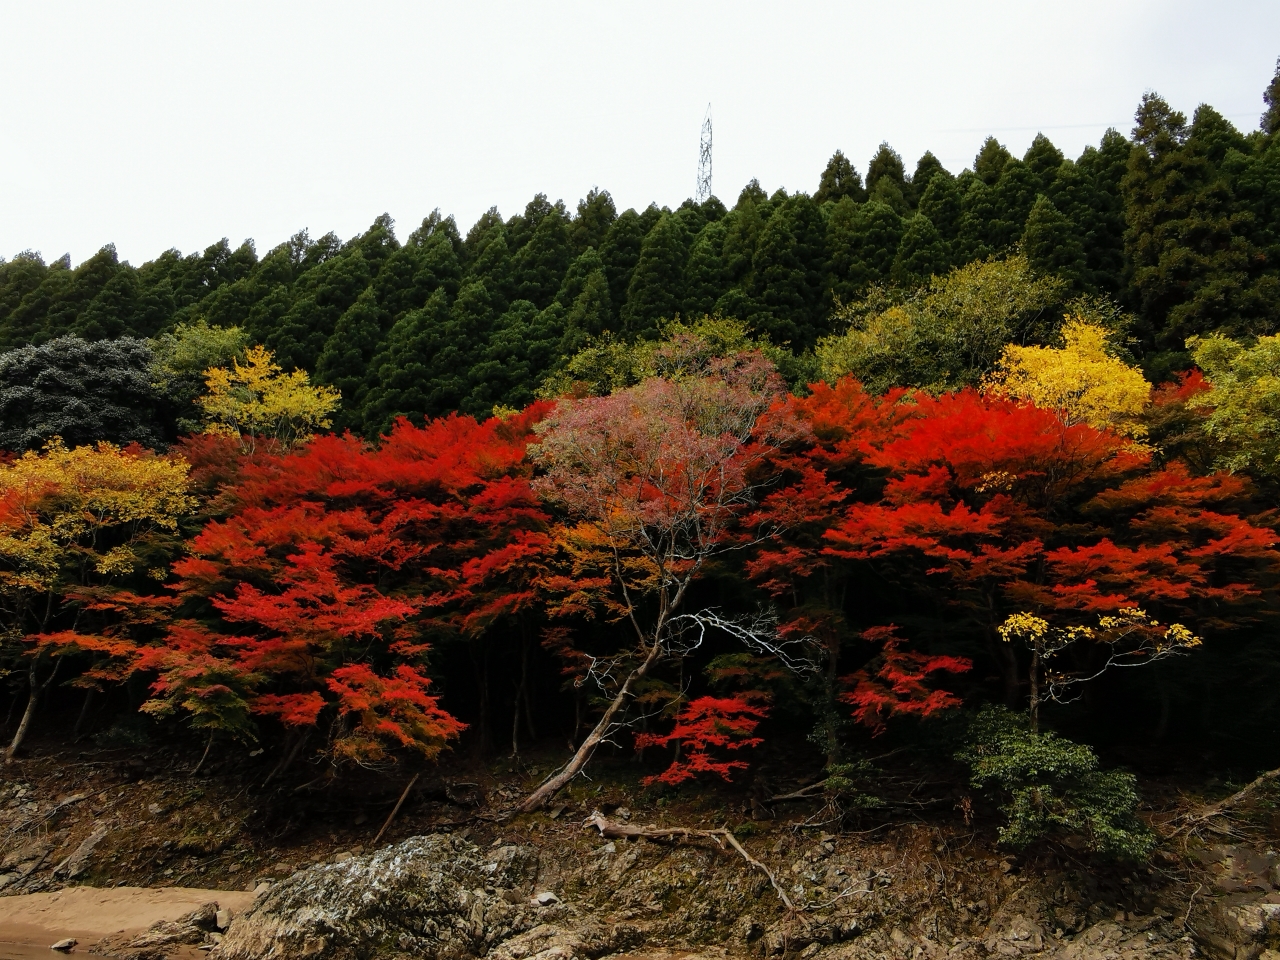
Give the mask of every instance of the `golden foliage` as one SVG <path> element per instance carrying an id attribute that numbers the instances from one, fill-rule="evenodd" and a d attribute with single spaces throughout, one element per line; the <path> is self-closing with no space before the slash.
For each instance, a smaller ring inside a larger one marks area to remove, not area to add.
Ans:
<path id="1" fill-rule="evenodd" d="M 1056 412 L 1067 426 L 1083 422 L 1100 429 L 1108 428 L 1135 438 L 1145 433 L 1137 419 L 1150 401 L 1151 387 L 1141 372 L 1108 352 L 1108 331 L 1076 315 L 1067 319 L 1062 330 L 1063 348 L 1006 345 L 995 372 L 985 381 L 988 390 Z"/>
<path id="2" fill-rule="evenodd" d="M 1079 641 L 1092 641 L 1113 647 L 1112 662 L 1119 664 L 1124 657 L 1136 662 L 1151 662 L 1171 654 L 1200 646 L 1203 640 L 1181 623 L 1164 625 L 1158 620 L 1150 617 L 1145 610 L 1135 607 L 1123 607 L 1113 615 L 1099 615 L 1097 628 L 1081 625 L 1054 627 L 1045 620 L 1030 613 L 1020 612 L 1010 615 L 998 629 L 1005 643 L 1020 639 L 1042 656 L 1051 657 Z M 1067 676 L 1051 674 L 1049 680 L 1061 682 Z"/>
<path id="3" fill-rule="evenodd" d="M 210 367 L 205 374 L 208 393 L 197 401 L 205 412 L 205 432 L 249 438 L 268 437 L 287 447 L 306 440 L 317 430 L 331 426 L 330 414 L 337 408 L 341 398 L 338 391 L 328 386 L 311 384 L 307 372 L 299 370 L 284 373 L 268 349 L 255 345 L 247 351 L 244 362 L 234 359 L 231 368 Z"/>
<path id="4" fill-rule="evenodd" d="M 16 611 L 15 594 L 51 592 L 66 578 L 78 582 L 90 573 L 107 578 L 147 567 L 149 558 L 142 544 L 154 531 L 176 532 L 178 519 L 196 505 L 187 492 L 189 465 L 184 461 L 119 448 L 109 443 L 68 449 L 56 438 L 41 453 L 31 452 L 0 468 L 0 593 L 9 594 L 8 610 Z M 67 576 L 77 569 L 85 574 Z"/>

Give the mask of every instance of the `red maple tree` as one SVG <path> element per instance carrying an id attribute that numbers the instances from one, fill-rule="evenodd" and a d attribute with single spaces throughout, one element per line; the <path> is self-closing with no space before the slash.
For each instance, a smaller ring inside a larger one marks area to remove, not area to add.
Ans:
<path id="1" fill-rule="evenodd" d="M 545 520 L 522 465 L 531 428 L 542 408 L 534 408 L 508 421 L 449 417 L 418 428 L 403 420 L 376 447 L 349 436 L 320 436 L 288 454 L 253 457 L 218 494 L 227 515 L 210 521 L 190 543 L 190 555 L 175 566 L 179 593 L 195 615 L 172 626 L 167 647 L 145 651 L 139 666 L 159 671 L 152 710 L 183 708 L 213 725 L 244 732 L 250 716 L 273 717 L 290 729 L 314 728 L 327 714 L 333 755 L 363 761 L 384 757 L 387 746 L 410 747 L 431 758 L 464 727 L 439 706 L 423 667 L 429 631 L 480 631 L 495 618 L 530 603 L 529 566 L 545 544 Z"/>

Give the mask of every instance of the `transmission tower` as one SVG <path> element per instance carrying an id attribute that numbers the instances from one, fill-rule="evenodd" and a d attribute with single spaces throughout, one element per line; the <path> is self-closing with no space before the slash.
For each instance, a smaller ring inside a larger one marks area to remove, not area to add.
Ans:
<path id="1" fill-rule="evenodd" d="M 700 153 L 696 194 L 696 199 L 699 204 L 710 198 L 712 191 L 712 129 L 711 106 L 709 102 L 701 130 Z"/>

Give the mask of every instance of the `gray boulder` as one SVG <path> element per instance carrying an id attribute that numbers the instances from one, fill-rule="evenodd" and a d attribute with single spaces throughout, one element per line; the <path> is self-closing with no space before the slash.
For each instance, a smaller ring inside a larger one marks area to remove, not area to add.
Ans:
<path id="1" fill-rule="evenodd" d="M 401 956 L 429 956 L 442 959 L 482 956 L 495 945 L 535 927 L 540 921 L 538 906 L 530 902 L 538 858 L 533 848 L 511 845 L 485 849 L 450 835 L 434 835 L 414 838 L 344 862 L 316 865 L 274 885 L 233 921 L 212 956 L 218 960 L 259 960 L 306 957 L 318 960 L 360 960 Z"/>

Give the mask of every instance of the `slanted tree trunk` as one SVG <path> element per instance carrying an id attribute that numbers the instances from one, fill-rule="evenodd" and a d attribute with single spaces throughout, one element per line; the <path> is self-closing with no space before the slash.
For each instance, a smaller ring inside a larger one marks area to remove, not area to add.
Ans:
<path id="1" fill-rule="evenodd" d="M 210 751 L 214 738 L 215 730 L 211 728 L 209 734 L 204 750 L 200 759 L 190 775 L 193 777 L 197 775 L 205 762 Z"/>
<path id="2" fill-rule="evenodd" d="M 43 651 L 32 658 L 28 671 L 29 698 L 23 715 L 16 732 L 6 752 L 5 764 L 12 763 L 27 733 L 42 696 L 53 682 L 61 662 L 61 658 L 55 658 L 53 667 L 48 677 L 42 681 L 38 680 L 39 667 L 47 656 Z"/>
<path id="3" fill-rule="evenodd" d="M 567 764 L 535 790 L 519 807 L 520 812 L 529 812 L 540 808 L 573 779 L 589 760 L 599 744 L 608 734 L 616 718 L 632 697 L 632 690 L 636 682 L 642 678 L 657 660 L 662 648 L 661 642 L 656 639 L 648 649 L 644 660 L 630 672 L 607 709 Z"/>

